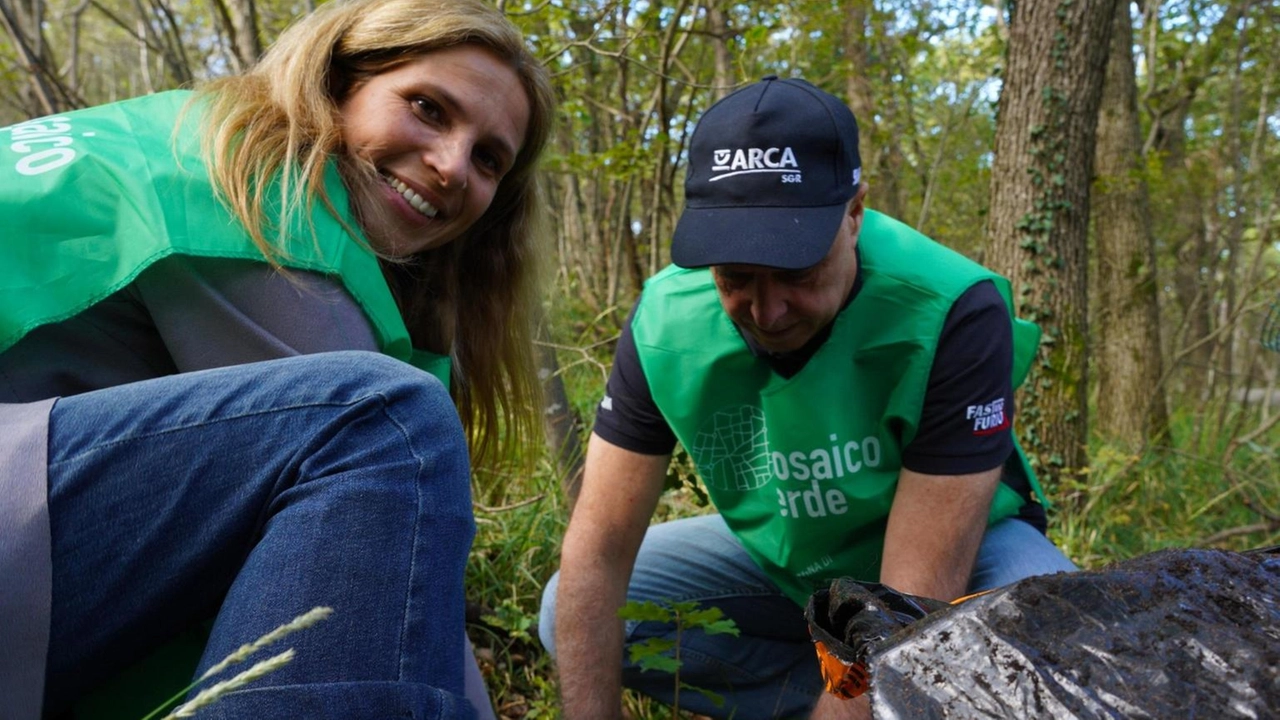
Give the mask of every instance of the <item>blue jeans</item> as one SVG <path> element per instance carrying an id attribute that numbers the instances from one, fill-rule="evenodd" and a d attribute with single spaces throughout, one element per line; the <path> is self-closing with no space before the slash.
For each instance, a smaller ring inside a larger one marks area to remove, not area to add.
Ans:
<path id="1" fill-rule="evenodd" d="M 666 522 L 649 528 L 640 549 L 628 591 L 628 600 L 667 602 L 693 601 L 718 607 L 739 627 L 740 637 L 689 632 L 682 636 L 680 682 L 724 695 L 725 705 L 717 707 L 698 692 L 681 691 L 680 707 L 711 717 L 741 719 L 806 717 L 823 690 L 819 668 L 801 608 L 783 594 L 747 554 L 718 514 Z M 986 530 L 969 587 L 971 592 L 1002 586 L 1028 576 L 1076 569 L 1074 565 L 1036 529 L 1021 520 L 1005 520 Z M 673 698 L 673 676 L 661 672 L 643 672 L 628 661 L 623 666 L 623 685 L 670 704 Z M 550 580 L 544 592 L 538 633 L 544 645 L 553 656 L 557 575 Z M 656 637 L 675 639 L 672 626 L 656 622 L 626 623 L 625 642 L 630 644 Z"/>
<path id="2" fill-rule="evenodd" d="M 332 606 L 335 614 L 218 677 L 222 680 L 287 647 L 297 652 L 294 661 L 200 712 L 200 718 L 472 718 L 472 706 L 463 699 L 464 567 L 474 532 L 466 442 L 453 403 L 438 380 L 403 363 L 372 353 L 346 352 L 307 356 L 166 377 L 60 399 L 51 414 L 49 445 L 50 516 L 53 546 L 53 607 L 45 711 L 56 712 L 84 691 L 200 620 L 217 617 L 199 671 L 314 605 Z"/>

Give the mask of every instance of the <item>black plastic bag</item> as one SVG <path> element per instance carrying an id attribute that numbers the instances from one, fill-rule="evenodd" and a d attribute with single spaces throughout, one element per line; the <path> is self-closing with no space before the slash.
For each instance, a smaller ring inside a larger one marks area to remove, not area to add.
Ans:
<path id="1" fill-rule="evenodd" d="M 1161 551 L 1100 570 L 1030 578 L 935 613 L 877 642 L 868 654 L 873 714 L 877 719 L 1079 718 L 1280 718 L 1280 555 L 1270 552 L 1248 554 L 1202 550 Z"/>

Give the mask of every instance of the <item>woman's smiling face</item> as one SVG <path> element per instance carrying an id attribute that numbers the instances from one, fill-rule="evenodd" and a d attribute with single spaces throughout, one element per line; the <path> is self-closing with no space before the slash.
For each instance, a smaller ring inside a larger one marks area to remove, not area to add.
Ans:
<path id="1" fill-rule="evenodd" d="M 467 231 L 487 210 L 505 173 L 511 168 L 524 141 L 530 112 L 528 98 L 515 71 L 489 50 L 478 45 L 459 45 L 426 54 L 379 74 L 356 86 L 340 104 L 343 140 L 349 152 L 374 165 L 382 181 L 350 188 L 357 217 L 375 250 L 401 258 L 450 243 Z"/>

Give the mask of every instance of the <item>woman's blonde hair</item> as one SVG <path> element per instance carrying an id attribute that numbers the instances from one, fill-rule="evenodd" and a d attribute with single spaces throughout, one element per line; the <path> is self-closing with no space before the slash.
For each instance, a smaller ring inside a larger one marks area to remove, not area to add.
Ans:
<path id="1" fill-rule="evenodd" d="M 206 102 L 205 152 L 215 187 L 269 261 L 276 262 L 289 222 L 273 220 L 265 208 L 284 207 L 284 217 L 308 216 L 317 201 L 334 211 L 322 183 L 329 161 L 350 162 L 342 137 L 338 105 L 365 80 L 436 50 L 467 44 L 485 48 L 510 65 L 527 93 L 530 113 L 524 142 L 512 166 L 503 179 L 488 210 L 462 238 L 402 263 L 382 263 L 415 346 L 453 356 L 453 396 L 471 441 L 473 461 L 491 467 L 514 458 L 541 437 L 540 390 L 533 347 L 534 326 L 540 312 L 540 268 L 546 251 L 537 240 L 544 236 L 541 190 L 535 167 L 550 131 L 555 100 L 545 68 L 531 55 L 517 29 L 494 7 L 481 0 L 331 0 L 284 32 L 258 64 L 244 74 L 210 82 L 198 93 Z M 345 207 L 334 212 L 339 218 L 350 217 Z"/>

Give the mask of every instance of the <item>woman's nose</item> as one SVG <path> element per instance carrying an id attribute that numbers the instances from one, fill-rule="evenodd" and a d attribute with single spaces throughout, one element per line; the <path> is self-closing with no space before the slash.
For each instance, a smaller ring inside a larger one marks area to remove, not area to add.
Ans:
<path id="1" fill-rule="evenodd" d="M 467 185 L 470 157 L 469 145 L 464 141 L 457 139 L 445 139 L 427 152 L 425 156 L 425 162 L 435 170 L 439 177 L 442 188 L 449 189 L 464 189 Z"/>

